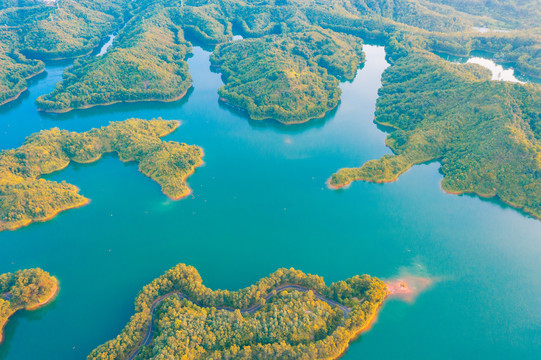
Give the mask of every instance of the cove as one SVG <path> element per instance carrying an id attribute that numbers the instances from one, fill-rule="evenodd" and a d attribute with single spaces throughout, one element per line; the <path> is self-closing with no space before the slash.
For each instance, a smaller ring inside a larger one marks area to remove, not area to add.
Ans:
<path id="1" fill-rule="evenodd" d="M 35 312 L 16 314 L 5 329 L 6 340 L 0 347 L 1 360 L 40 359 L 84 359 L 92 349 L 117 335 L 133 313 L 133 301 L 139 289 L 181 261 L 197 268 L 208 287 L 238 290 L 284 266 L 320 275 L 330 282 L 365 273 L 387 279 L 401 273 L 432 276 L 436 283 L 410 304 L 391 299 L 384 306 L 374 327 L 351 345 L 344 359 L 375 358 L 423 359 L 536 358 L 541 350 L 541 223 L 505 206 L 473 197 L 443 194 L 438 163 L 416 166 L 389 185 L 355 182 L 348 190 L 328 191 L 324 181 L 340 167 L 356 166 L 390 152 L 384 144 L 385 134 L 372 122 L 382 72 L 387 66 L 383 47 L 365 46 L 368 62 L 353 81 L 340 84 L 344 94 L 338 107 L 324 118 L 306 124 L 286 126 L 270 121 L 250 121 L 245 115 L 219 103 L 216 90 L 222 85 L 220 75 L 209 70 L 209 53 L 196 46 L 189 63 L 195 86 L 183 100 L 173 103 L 121 104 L 56 115 L 38 114 L 33 103 L 36 97 L 52 90 L 68 63 L 48 64 L 47 73 L 33 80 L 28 91 L 18 100 L 0 109 L 0 148 L 18 148 L 28 134 L 54 126 L 79 132 L 131 117 L 181 120 L 184 125 L 164 139 L 200 145 L 205 151 L 205 164 L 188 180 L 194 195 L 180 201 L 167 200 L 155 182 L 140 175 L 135 164 L 124 164 L 112 154 L 87 166 L 74 164 L 47 178 L 76 184 L 91 202 L 88 206 L 63 213 L 51 221 L 0 234 L 0 273 L 39 266 L 58 278 L 62 289 L 54 303 Z"/>
<path id="2" fill-rule="evenodd" d="M 534 78 L 519 74 L 510 66 L 497 63 L 492 59 L 492 55 L 486 52 L 478 51 L 472 51 L 472 57 L 461 57 L 439 52 L 433 52 L 437 55 L 448 61 L 460 64 L 469 63 L 473 63 L 481 66 L 489 70 L 492 75 L 491 80 L 496 81 L 505 81 L 519 83 L 525 83 L 529 82 L 534 83 L 539 83 L 539 80 Z"/>

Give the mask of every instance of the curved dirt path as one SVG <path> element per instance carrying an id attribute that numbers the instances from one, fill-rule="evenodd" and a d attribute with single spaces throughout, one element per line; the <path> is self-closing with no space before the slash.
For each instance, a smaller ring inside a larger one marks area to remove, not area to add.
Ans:
<path id="1" fill-rule="evenodd" d="M 202 307 L 209 307 L 207 306 L 202 306 L 193 301 L 186 295 L 178 291 L 174 291 L 166 294 L 154 300 L 150 309 L 152 316 L 150 325 L 145 336 L 138 347 L 128 358 L 128 360 L 132 360 L 139 354 L 142 347 L 149 344 L 153 337 L 153 329 L 156 307 L 165 299 L 173 295 L 177 295 L 181 298 L 190 301 L 196 305 Z M 338 306 L 346 317 L 351 312 L 351 308 L 345 306 L 335 301 L 331 300 L 316 292 L 303 286 L 286 284 L 280 286 L 275 289 L 276 293 L 291 289 L 303 292 L 313 291 L 314 297 L 332 306 Z M 261 308 L 261 305 L 255 305 L 247 309 L 238 309 L 243 314 L 253 314 Z M 237 309 L 229 307 L 214 307 L 218 310 L 235 311 Z M 264 298 L 266 302 L 275 295 L 273 293 L 269 293 Z"/>

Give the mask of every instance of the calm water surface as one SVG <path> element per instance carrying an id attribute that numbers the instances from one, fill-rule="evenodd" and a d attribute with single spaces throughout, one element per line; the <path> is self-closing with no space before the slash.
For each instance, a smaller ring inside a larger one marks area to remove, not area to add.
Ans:
<path id="1" fill-rule="evenodd" d="M 458 64 L 471 63 L 479 65 L 489 70 L 492 73 L 491 80 L 496 81 L 505 81 L 519 83 L 541 83 L 541 80 L 531 77 L 526 76 L 516 72 L 509 64 L 501 64 L 497 63 L 492 60 L 493 55 L 489 53 L 481 51 L 472 51 L 472 57 L 461 57 L 438 52 L 433 52 L 444 59 Z"/>
<path id="2" fill-rule="evenodd" d="M 134 297 L 143 286 L 179 262 L 195 265 L 210 288 L 238 289 L 249 285 L 280 267 L 292 267 L 324 276 L 328 283 L 364 273 L 388 278 L 402 272 L 429 275 L 439 280 L 412 304 L 392 300 L 386 303 L 373 329 L 352 344 L 344 359 L 478 359 L 541 358 L 541 223 L 499 203 L 468 196 L 447 195 L 440 190 L 439 163 L 416 166 L 393 184 L 354 183 L 349 189 L 334 192 L 325 188 L 325 180 L 340 167 L 356 166 L 390 152 L 384 145 L 385 134 L 372 122 L 381 75 L 386 66 L 383 47 L 366 46 L 368 62 L 352 83 L 342 83 L 343 95 L 341 105 L 324 119 L 297 126 L 285 126 L 272 122 L 254 122 L 218 102 L 217 89 L 222 83 L 219 74 L 209 71 L 208 53 L 197 47 L 189 62 L 195 87 L 183 101 L 166 104 L 117 105 L 58 115 L 38 114 L 33 103 L 37 96 L 51 91 L 67 64 L 48 65 L 46 74 L 33 81 L 29 91 L 19 100 L 0 109 L 0 148 L 18 147 L 32 132 L 54 127 L 81 131 L 131 117 L 177 119 L 184 124 L 167 138 L 204 147 L 205 163 L 189 180 L 194 195 L 180 201 L 170 201 L 161 193 L 158 185 L 138 172 L 136 164 L 122 164 L 116 156 L 107 156 L 95 164 L 71 166 L 46 178 L 74 183 L 91 202 L 88 206 L 65 212 L 51 221 L 0 234 L 0 273 L 39 266 L 60 278 L 61 291 L 54 304 L 34 312 L 17 314 L 6 326 L 6 340 L 0 347 L 0 359 L 82 360 L 96 346 L 116 336 L 132 316 Z"/>

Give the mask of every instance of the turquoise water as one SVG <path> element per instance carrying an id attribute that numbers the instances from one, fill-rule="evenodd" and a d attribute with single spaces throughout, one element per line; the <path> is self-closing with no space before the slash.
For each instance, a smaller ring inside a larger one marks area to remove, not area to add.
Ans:
<path id="1" fill-rule="evenodd" d="M 325 118 L 295 127 L 249 120 L 242 114 L 218 103 L 217 89 L 222 83 L 219 75 L 209 70 L 208 53 L 198 47 L 189 61 L 195 87 L 182 101 L 165 104 L 116 105 L 59 115 L 38 114 L 32 101 L 53 88 L 66 64 L 48 65 L 46 74 L 35 80 L 21 99 L 0 109 L 0 148 L 18 147 L 31 132 L 56 126 L 71 130 L 82 131 L 128 117 L 178 119 L 184 124 L 167 138 L 201 146 L 205 149 L 205 163 L 189 180 L 194 195 L 180 201 L 170 201 L 161 193 L 158 185 L 138 172 L 135 164 L 123 164 L 114 156 L 107 156 L 95 164 L 73 165 L 46 178 L 76 184 L 91 201 L 88 206 L 64 212 L 51 221 L 0 234 L 0 273 L 39 266 L 59 278 L 62 290 L 54 303 L 38 311 L 18 314 L 7 324 L 5 341 L 0 347 L 1 360 L 42 359 L 84 359 L 92 349 L 118 334 L 133 313 L 133 301 L 139 289 L 180 261 L 197 267 L 208 287 L 235 289 L 246 286 L 280 267 L 292 267 L 324 276 L 328 283 L 364 273 L 388 279 L 404 271 L 416 274 L 427 274 L 439 280 L 412 304 L 391 300 L 386 303 L 374 327 L 352 344 L 344 359 L 418 359 L 541 358 L 541 223 L 499 203 L 468 196 L 447 195 L 440 190 L 439 163 L 416 166 L 397 181 L 386 185 L 356 182 L 347 190 L 330 191 L 324 181 L 339 168 L 357 165 L 390 152 L 384 145 L 385 134 L 373 124 L 373 114 L 382 71 L 386 68 L 383 47 L 366 46 L 367 63 L 352 83 L 342 83 L 342 104 Z"/>

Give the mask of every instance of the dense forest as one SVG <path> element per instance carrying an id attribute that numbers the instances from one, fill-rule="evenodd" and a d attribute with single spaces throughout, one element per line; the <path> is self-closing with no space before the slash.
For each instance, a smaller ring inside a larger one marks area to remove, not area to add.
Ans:
<path id="1" fill-rule="evenodd" d="M 39 0 L 5 0 L 0 3 L 0 105 L 15 99 L 26 89 L 26 79 L 40 72 L 45 68 L 43 62 L 36 59 L 56 59 L 76 57 L 90 53 L 101 41 L 108 34 L 120 25 L 124 20 L 124 15 L 129 9 L 128 0 L 59 0 L 51 5 Z"/>
<path id="2" fill-rule="evenodd" d="M 126 101 L 169 101 L 179 99 L 191 84 L 186 57 L 191 51 L 190 40 L 208 44 L 222 44 L 215 51 L 216 65 L 223 65 L 226 84 L 219 92 L 221 99 L 246 110 L 253 119 L 271 118 L 286 123 L 296 123 L 322 116 L 337 104 L 340 94 L 334 77 L 345 78 L 339 68 L 346 65 L 335 61 L 343 59 L 339 56 L 331 57 L 329 53 L 338 52 L 347 57 L 349 70 L 361 59 L 350 61 L 352 51 L 359 53 L 360 40 L 346 41 L 343 32 L 363 38 L 385 41 L 402 32 L 408 32 L 417 47 L 467 57 L 472 51 L 481 50 L 492 54 L 496 60 L 511 64 L 521 73 L 535 77 L 541 77 L 539 31 L 521 29 L 514 24 L 464 11 L 446 4 L 417 0 L 398 0 L 270 1 L 261 2 L 224 0 L 149 0 L 126 4 L 126 22 L 111 50 L 101 57 L 90 57 L 77 61 L 74 67 L 67 70 L 62 81 L 52 93 L 39 98 L 37 103 L 40 110 L 56 112 Z M 245 37 L 254 38 L 251 44 L 229 44 L 234 28 Z M 490 26 L 517 30 L 510 33 L 493 32 L 481 33 L 474 30 L 473 26 Z M 228 72 L 239 59 L 239 55 L 246 56 L 238 72 Z M 321 37 L 330 42 L 323 49 L 311 48 Z M 293 72 L 297 74 L 293 79 L 285 76 Z M 111 17 L 120 20 L 121 15 Z M 305 37 L 307 32 L 315 36 Z"/>
<path id="3" fill-rule="evenodd" d="M 251 118 L 259 120 L 269 118 L 285 123 L 297 123 L 320 117 L 338 104 L 341 92 L 338 86 L 338 78 L 353 79 L 363 57 L 361 40 L 351 36 L 341 35 L 328 30 L 316 29 L 285 35 L 268 35 L 261 38 L 222 44 L 214 52 L 211 58 L 212 65 L 219 66 L 227 84 L 219 89 L 219 95 L 225 101 L 233 105 L 247 110 Z"/>
<path id="4" fill-rule="evenodd" d="M 251 286 L 237 291 L 212 290 L 204 286 L 197 270 L 190 266 L 180 264 L 142 289 L 135 302 L 135 314 L 118 337 L 100 346 L 89 355 L 87 359 L 162 359 L 169 358 L 196 359 L 257 359 L 276 358 L 299 359 L 336 359 L 346 350 L 349 343 L 372 320 L 387 294 L 386 286 L 381 280 L 366 275 L 358 276 L 326 286 L 322 278 L 292 269 L 281 269 Z M 140 347 L 150 327 L 152 327 L 152 338 L 149 345 Z M 305 291 L 291 289 L 278 292 L 279 287 L 294 284 Z M 340 305 L 331 307 L 330 301 Z M 250 308 L 258 310 L 252 311 L 243 311 Z"/>
<path id="5" fill-rule="evenodd" d="M 56 87 L 54 91 L 37 99 L 38 108 L 45 111 L 62 112 L 73 109 L 117 102 L 151 100 L 166 101 L 175 100 L 183 96 L 191 85 L 191 78 L 185 58 L 192 48 L 183 38 L 182 30 L 173 23 L 160 6 L 144 15 L 132 18 L 116 40 L 114 47 L 103 56 L 83 58 L 76 61 L 73 67 L 66 71 L 61 82 Z"/>
<path id="6" fill-rule="evenodd" d="M 41 61 L 35 60 L 30 60 L 15 50 L 2 51 L 0 43 L 0 106 L 17 98 L 22 91 L 26 90 L 27 84 L 27 79 L 43 71 L 44 65 Z"/>
<path id="7" fill-rule="evenodd" d="M 511 28 L 526 28 L 539 27 L 539 19 L 541 19 L 541 2 L 538 0 L 499 0 L 494 1 L 488 0 L 430 0 L 430 2 L 450 6 L 459 11 L 480 16 L 488 16 Z"/>
<path id="8" fill-rule="evenodd" d="M 48 273 L 38 268 L 33 269 L 21 270 L 14 273 L 6 273 L 0 275 L 0 343 L 2 342 L 3 336 L 3 329 L 10 317 L 16 312 L 23 309 L 32 310 L 46 304 L 53 299 L 58 290 L 58 281 Z"/>
<path id="9" fill-rule="evenodd" d="M 173 131 L 180 125 L 177 121 L 129 119 L 121 122 L 113 122 L 108 126 L 81 133 L 70 132 L 56 128 L 39 132 L 28 137 L 23 145 L 18 149 L 0 151 L 0 231 L 8 229 L 13 230 L 36 221 L 44 221 L 55 216 L 58 212 L 84 205 L 88 200 L 78 193 L 78 188 L 70 184 L 40 179 L 40 176 L 64 169 L 72 161 L 80 163 L 96 162 L 104 153 L 115 152 L 122 162 L 137 161 L 141 172 L 160 184 L 164 193 L 171 198 L 177 199 L 187 195 L 190 191 L 185 180 L 202 162 L 203 153 L 201 148 L 172 141 L 163 141 L 159 139 Z"/>
<path id="10" fill-rule="evenodd" d="M 223 74 L 224 86 L 218 90 L 221 100 L 246 110 L 252 119 L 273 119 L 288 125 L 323 116 L 340 102 L 339 80 L 353 78 L 363 59 L 361 38 L 384 44 L 391 67 L 385 71 L 376 111 L 376 122 L 396 128 L 386 141 L 396 154 L 369 162 L 359 169 L 343 169 L 330 179 L 330 186 L 340 187 L 354 180 L 392 181 L 414 164 L 440 158 L 445 176 L 442 186 L 449 192 L 470 192 L 485 196 L 495 196 L 536 216 L 540 216 L 538 140 L 539 132 L 539 85 L 494 83 L 480 67 L 454 64 L 437 57 L 434 52 L 468 57 L 473 51 L 483 51 L 502 63 L 510 64 L 521 74 L 541 79 L 541 32 L 537 26 L 539 17 L 538 0 L 501 2 L 449 0 L 230 0 L 143 0 L 126 4 L 118 0 L 107 6 L 104 0 L 97 2 L 83 1 L 78 4 L 89 11 L 89 24 L 98 24 L 101 17 L 111 26 L 126 21 L 113 46 L 104 56 L 81 58 L 68 70 L 53 92 L 37 99 L 38 108 L 47 111 L 61 111 L 123 101 L 174 100 L 182 96 L 192 83 L 186 60 L 194 41 L 216 45 L 210 60 Z M 4 101 L 11 99 L 24 89 L 25 77 L 40 71 L 43 64 L 26 58 L 32 52 L 20 46 L 22 30 L 16 30 L 16 19 L 41 19 L 44 6 L 53 12 L 75 8 L 68 0 L 61 0 L 54 6 L 32 4 L 29 0 L 16 7 L 5 6 L 0 17 L 6 25 L 0 28 L 6 56 L 0 58 L 9 70 L 0 70 L 0 87 L 7 89 Z M 233 30 L 245 39 L 231 42 Z M 473 27 L 499 29 L 478 31 Z M 51 34 L 62 44 L 62 36 Z M 68 187 L 61 190 L 69 195 Z"/>
<path id="11" fill-rule="evenodd" d="M 393 181 L 413 165 L 439 159 L 444 175 L 442 186 L 444 190 L 453 193 L 475 193 L 484 197 L 494 196 L 541 219 L 541 89 L 537 85 L 490 81 L 489 71 L 472 64 L 459 65 L 447 62 L 434 55 L 421 51 L 414 51 L 399 60 L 384 73 L 377 106 L 375 121 L 379 124 L 395 128 L 387 138 L 386 143 L 393 151 L 395 155 L 387 155 L 378 160 L 369 161 L 360 168 L 342 169 L 331 177 L 330 186 L 341 187 L 355 180 L 379 182 Z"/>

